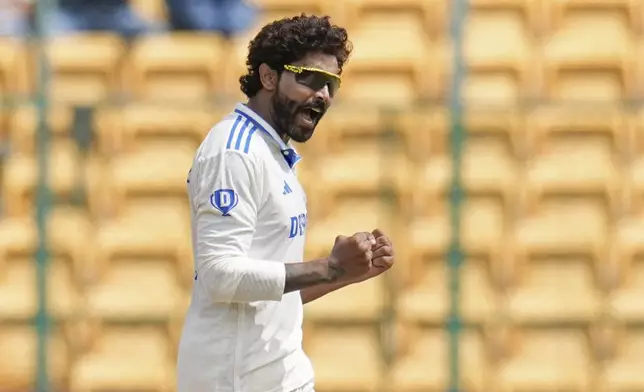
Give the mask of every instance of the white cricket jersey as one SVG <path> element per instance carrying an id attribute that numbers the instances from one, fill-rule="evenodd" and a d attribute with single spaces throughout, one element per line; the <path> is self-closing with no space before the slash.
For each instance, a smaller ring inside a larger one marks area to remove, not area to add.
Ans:
<path id="1" fill-rule="evenodd" d="M 212 128 L 197 151 L 188 178 L 188 190 L 191 212 L 195 270 L 193 293 L 179 345 L 177 372 L 178 392 L 290 392 L 313 382 L 313 368 L 302 348 L 303 305 L 299 291 L 283 294 L 285 283 L 285 263 L 303 262 L 307 213 L 305 194 L 293 170 L 300 156 L 259 116 L 243 104 L 238 104 L 233 112 Z"/>

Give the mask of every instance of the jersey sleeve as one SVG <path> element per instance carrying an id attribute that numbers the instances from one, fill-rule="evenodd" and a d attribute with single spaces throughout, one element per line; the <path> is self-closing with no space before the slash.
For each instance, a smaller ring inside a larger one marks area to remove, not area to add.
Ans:
<path id="1" fill-rule="evenodd" d="M 282 262 L 249 258 L 248 253 L 256 229 L 258 212 L 263 200 L 263 169 L 254 156 L 235 151 L 226 150 L 217 156 L 197 159 L 191 173 L 189 188 L 191 195 L 191 201 L 195 214 L 194 230 L 196 230 L 195 247 L 195 285 L 215 302 L 231 302 L 280 301 L 283 295 L 285 283 L 285 266 Z"/>

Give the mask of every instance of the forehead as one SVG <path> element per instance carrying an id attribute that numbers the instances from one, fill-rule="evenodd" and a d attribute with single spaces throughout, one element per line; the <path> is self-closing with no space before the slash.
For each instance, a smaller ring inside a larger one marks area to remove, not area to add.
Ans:
<path id="1" fill-rule="evenodd" d="M 316 68 L 329 72 L 334 73 L 338 73 L 339 71 L 338 63 L 336 57 L 332 55 L 320 52 L 312 52 L 293 64 L 294 65 Z"/>

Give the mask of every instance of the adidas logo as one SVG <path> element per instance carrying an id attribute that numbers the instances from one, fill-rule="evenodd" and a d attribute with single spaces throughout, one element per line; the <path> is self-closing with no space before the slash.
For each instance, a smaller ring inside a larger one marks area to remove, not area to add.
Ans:
<path id="1" fill-rule="evenodd" d="M 292 193 L 292 190 L 286 181 L 285 180 L 284 185 L 283 195 L 286 195 Z"/>

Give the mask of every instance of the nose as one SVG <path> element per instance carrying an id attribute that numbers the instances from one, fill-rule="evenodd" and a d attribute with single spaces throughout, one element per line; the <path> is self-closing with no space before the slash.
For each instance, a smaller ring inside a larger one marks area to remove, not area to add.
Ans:
<path id="1" fill-rule="evenodd" d="M 322 88 L 315 92 L 315 97 L 324 101 L 327 107 L 329 105 L 332 99 L 332 98 L 330 94 L 328 83 Z"/>

